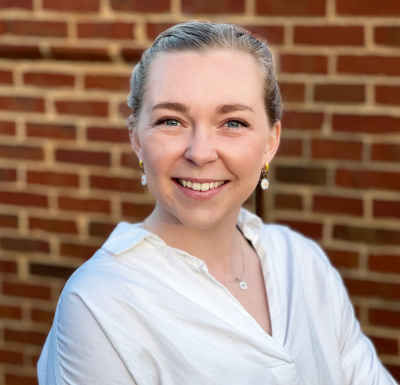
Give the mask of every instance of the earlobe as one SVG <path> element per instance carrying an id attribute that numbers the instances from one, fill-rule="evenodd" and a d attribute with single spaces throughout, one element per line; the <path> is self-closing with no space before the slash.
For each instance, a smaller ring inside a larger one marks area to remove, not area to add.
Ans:
<path id="1" fill-rule="evenodd" d="M 270 134 L 267 143 L 267 147 L 264 156 L 264 164 L 265 162 L 269 163 L 274 157 L 279 147 L 281 132 L 281 121 L 277 121 L 274 125 L 270 132 Z"/>

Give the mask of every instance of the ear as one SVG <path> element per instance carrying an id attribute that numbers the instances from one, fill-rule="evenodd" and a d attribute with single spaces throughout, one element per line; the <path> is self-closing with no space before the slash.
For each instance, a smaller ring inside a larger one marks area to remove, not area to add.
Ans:
<path id="1" fill-rule="evenodd" d="M 277 121 L 274 125 L 270 131 L 265 152 L 264 153 L 264 162 L 263 166 L 264 166 L 266 162 L 271 162 L 271 161 L 274 157 L 278 149 L 280 141 L 281 131 L 281 121 Z"/>
<path id="2" fill-rule="evenodd" d="M 137 129 L 133 129 L 131 132 L 130 139 L 132 147 L 138 159 L 142 159 L 143 158 L 142 154 L 142 150 L 141 143 Z"/>

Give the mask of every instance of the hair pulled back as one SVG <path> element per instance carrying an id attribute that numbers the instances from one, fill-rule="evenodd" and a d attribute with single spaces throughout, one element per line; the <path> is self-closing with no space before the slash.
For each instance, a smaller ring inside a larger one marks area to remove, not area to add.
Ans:
<path id="1" fill-rule="evenodd" d="M 242 27 L 234 24 L 224 24 L 195 21 L 189 21 L 174 26 L 161 33 L 150 47 L 144 52 L 140 61 L 135 67 L 131 76 L 130 91 L 127 103 L 134 113 L 128 118 L 129 129 L 135 129 L 140 114 L 151 63 L 161 54 L 187 51 L 202 52 L 215 49 L 231 49 L 250 54 L 257 60 L 264 74 L 264 102 L 269 122 L 272 126 L 281 119 L 282 113 L 280 90 L 275 75 L 272 55 L 265 42 Z"/>

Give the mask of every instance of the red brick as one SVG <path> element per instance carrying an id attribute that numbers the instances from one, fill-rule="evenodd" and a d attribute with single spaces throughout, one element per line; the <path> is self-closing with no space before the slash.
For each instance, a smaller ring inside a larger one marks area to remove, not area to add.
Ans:
<path id="1" fill-rule="evenodd" d="M 85 88 L 90 89 L 98 89 L 116 91 L 129 91 L 130 85 L 130 81 L 128 76 L 122 76 L 108 75 L 110 76 L 102 75 L 86 75 L 85 78 Z"/>
<path id="2" fill-rule="evenodd" d="M 294 44 L 322 45 L 337 46 L 362 46 L 364 43 L 364 29 L 360 26 L 299 26 L 294 28 Z"/>
<path id="3" fill-rule="evenodd" d="M 312 157 L 315 159 L 326 159 L 349 160 L 355 160 L 362 161 L 362 156 L 363 144 L 360 142 L 352 142 L 323 139 L 312 139 Z"/>
<path id="4" fill-rule="evenodd" d="M 365 85 L 357 85 L 335 84 L 317 84 L 314 88 L 314 100 L 317 101 L 326 102 L 333 103 L 331 102 L 348 103 L 360 103 L 365 102 Z"/>
<path id="5" fill-rule="evenodd" d="M 1 70 L 0 71 L 0 83 L 3 84 L 13 84 L 13 75 L 11 71 Z"/>
<path id="6" fill-rule="evenodd" d="M 54 278 L 63 278 L 61 279 L 66 280 L 71 276 L 75 270 L 74 268 L 55 265 L 50 265 L 35 263 L 30 263 L 30 274 L 35 275 Z"/>
<path id="7" fill-rule="evenodd" d="M 0 158 L 16 159 L 37 160 L 44 160 L 44 155 L 42 148 L 27 146 L 0 145 Z"/>
<path id="8" fill-rule="evenodd" d="M 344 282 L 351 296 L 357 296 L 378 298 L 386 300 L 390 300 L 395 301 L 400 300 L 400 284 L 381 282 L 373 281 L 369 280 L 355 279 L 345 279 Z"/>
<path id="9" fill-rule="evenodd" d="M 86 260 L 92 257 L 98 249 L 99 247 L 95 246 L 91 246 L 80 244 L 65 243 L 61 243 L 60 248 L 60 254 L 64 256 L 67 256 L 79 258 Z"/>
<path id="10" fill-rule="evenodd" d="M 344 55 L 338 57 L 338 62 L 337 67 L 339 73 L 356 74 L 368 74 L 392 76 L 400 76 L 400 56 L 380 56 L 374 55 L 358 56 Z"/>
<path id="11" fill-rule="evenodd" d="M 396 381 L 397 379 L 397 382 L 400 382 L 400 366 L 396 365 L 384 364 L 385 367 L 389 372 Z"/>
<path id="12" fill-rule="evenodd" d="M 320 16 L 325 15 L 326 6 L 325 1 L 315 0 L 256 0 L 256 13 L 261 15 L 276 16 Z"/>
<path id="13" fill-rule="evenodd" d="M 389 16 L 393 17 L 396 15 L 400 15 L 400 3 L 396 0 L 386 0 L 382 2 L 378 2 L 374 0 L 365 0 L 361 3 L 357 1 L 341 0 L 337 0 L 336 5 L 336 9 L 339 14 L 352 15 L 359 15 L 382 16 Z"/>
<path id="14" fill-rule="evenodd" d="M 7 23 L 7 27 L 9 32 L 14 35 L 21 36 L 28 36 L 51 37 L 67 37 L 67 24 L 64 22 L 42 21 L 23 20 L 9 20 Z"/>
<path id="15" fill-rule="evenodd" d="M 277 166 L 275 171 L 276 175 L 275 176 L 277 181 L 285 183 L 293 184 L 316 185 L 326 185 L 326 170 L 322 168 L 314 167 L 308 167 L 286 166 Z"/>
<path id="16" fill-rule="evenodd" d="M 314 112 L 302 112 L 288 111 L 284 111 L 282 119 L 282 125 L 284 129 L 288 128 L 289 129 L 310 130 L 320 130 L 322 126 L 323 120 L 323 114 Z"/>
<path id="17" fill-rule="evenodd" d="M 368 244 L 389 245 L 400 245 L 400 231 L 378 228 L 372 228 L 357 226 L 335 225 L 333 231 L 333 235 L 335 239 L 339 239 L 348 241 L 353 242 L 359 242 Z"/>
<path id="18" fill-rule="evenodd" d="M 22 352 L 17 352 L 6 350 L 2 350 L 1 348 L 0 353 L 0 361 L 1 363 L 17 365 L 23 365 L 23 356 Z"/>
<path id="19" fill-rule="evenodd" d="M 396 218 L 400 218 L 400 201 L 392 201 L 374 200 L 373 205 L 373 213 L 374 217 L 379 218 L 377 217 Z"/>
<path id="20" fill-rule="evenodd" d="M 127 128 L 110 128 L 96 127 L 92 126 L 87 128 L 87 139 L 92 141 L 96 141 L 112 143 L 129 143 L 129 136 Z"/>
<path id="21" fill-rule="evenodd" d="M 126 119 L 132 114 L 132 110 L 130 107 L 129 108 L 125 102 L 121 103 L 120 103 L 118 107 L 118 111 L 120 115 L 121 118 Z"/>
<path id="22" fill-rule="evenodd" d="M 278 155 L 281 156 L 292 156 L 301 157 L 303 153 L 303 141 L 300 139 L 293 139 L 283 138 L 280 143 Z"/>
<path id="23" fill-rule="evenodd" d="M 91 222 L 89 225 L 89 234 L 92 236 L 100 237 L 105 238 L 109 236 L 114 229 L 116 225 L 115 223 L 109 223 Z"/>
<path id="24" fill-rule="evenodd" d="M 26 133 L 28 137 L 44 138 L 59 139 L 68 140 L 72 140 L 76 139 L 76 130 L 75 126 L 71 125 L 52 124 L 36 123 L 32 123 L 26 122 Z"/>
<path id="25" fill-rule="evenodd" d="M 45 112 L 45 106 L 43 98 L 39 98 L 18 96 L 6 97 L 8 96 L 0 96 L 0 110 L 5 110 L 23 112 L 23 113 L 30 112 Z"/>
<path id="26" fill-rule="evenodd" d="M 300 221 L 281 219 L 283 220 L 279 219 L 276 221 L 281 224 L 285 225 L 296 231 L 297 231 L 306 236 L 310 237 L 314 239 L 321 239 L 322 237 L 322 231 L 323 227 L 322 223 L 317 222 L 305 221 Z"/>
<path id="27" fill-rule="evenodd" d="M 0 44 L 0 58 L 19 59 L 26 59 L 35 60 L 43 58 L 38 46 L 26 45 Z"/>
<path id="28" fill-rule="evenodd" d="M 382 116 L 372 115 L 334 115 L 332 125 L 334 131 L 343 132 L 350 132 L 371 134 L 375 134 L 398 133 L 400 125 L 400 118 L 383 115 Z"/>
<path id="29" fill-rule="evenodd" d="M 79 211 L 86 212 L 96 212 L 110 214 L 111 210 L 111 206 L 109 201 L 105 200 L 95 199 L 72 198 L 64 197 L 58 197 L 58 205 L 61 210 Z"/>
<path id="30" fill-rule="evenodd" d="M 374 254 L 370 254 L 368 260 L 368 268 L 373 271 L 383 272 L 396 274 L 400 274 L 400 255 L 396 255 Z"/>
<path id="31" fill-rule="evenodd" d="M 79 164 L 83 164 L 97 166 L 111 166 L 111 158 L 109 153 L 105 152 L 101 152 L 81 150 L 66 150 L 60 149 L 56 151 L 55 157 L 57 161 L 62 162 Z"/>
<path id="32" fill-rule="evenodd" d="M 22 385 L 20 384 L 27 385 L 37 385 L 37 380 L 36 376 L 30 376 L 18 375 L 9 373 L 5 373 L 5 380 L 7 385 Z"/>
<path id="33" fill-rule="evenodd" d="M 278 209 L 303 210 L 303 200 L 302 196 L 294 194 L 289 194 L 279 193 L 274 195 L 274 207 Z"/>
<path id="34" fill-rule="evenodd" d="M 0 135 L 11 135 L 9 136 L 15 135 L 16 131 L 14 122 L 0 121 Z"/>
<path id="35" fill-rule="evenodd" d="M 376 86 L 375 91 L 375 99 L 376 103 L 386 104 L 391 105 L 400 105 L 400 86 Z"/>
<path id="36" fill-rule="evenodd" d="M 58 87 L 56 88 L 65 87 L 74 87 L 75 81 L 74 76 L 65 74 L 44 72 L 30 72 L 24 74 L 23 79 L 24 79 L 24 83 L 30 85 L 34 85 L 42 87 Z"/>
<path id="37" fill-rule="evenodd" d="M 60 101 L 56 101 L 55 104 L 56 109 L 59 114 L 73 115 L 84 116 L 89 116 L 108 117 L 108 102 L 92 101 L 75 101 L 71 100 L 67 101 L 64 100 Z"/>
<path id="38" fill-rule="evenodd" d="M 363 201 L 360 199 L 348 198 L 331 196 L 319 195 L 315 195 L 313 198 L 313 211 L 318 212 L 330 213 L 335 214 L 344 214 L 358 216 L 363 216 Z"/>
<path id="39" fill-rule="evenodd" d="M 33 10 L 33 0 L 0 0 L 0 9 L 3 8 L 20 8 L 29 10 Z"/>
<path id="40" fill-rule="evenodd" d="M 93 12 L 98 12 L 100 8 L 100 0 L 71 0 L 67 1 L 49 0 L 43 0 L 43 6 L 44 10 L 52 10 L 64 12 L 72 12 L 77 13 L 84 12 L 82 13 Z"/>
<path id="41" fill-rule="evenodd" d="M 48 311 L 35 308 L 31 310 L 31 315 L 32 321 L 39 323 L 44 323 L 50 325 L 52 324 L 54 316 L 54 312 L 52 311 Z"/>
<path id="42" fill-rule="evenodd" d="M 0 237 L 0 245 L 4 250 L 24 252 L 25 253 L 33 253 L 37 252 L 42 253 L 49 253 L 50 249 L 49 243 L 45 241 L 33 239 L 28 239 L 5 237 Z"/>
<path id="43" fill-rule="evenodd" d="M 29 229 L 33 230 L 38 229 L 50 232 L 61 233 L 78 234 L 77 226 L 75 221 L 71 221 L 54 219 L 47 219 L 43 218 L 29 217 Z"/>
<path id="44" fill-rule="evenodd" d="M 361 189 L 373 189 L 396 190 L 400 190 L 400 173 L 391 172 L 360 170 L 338 169 L 336 173 L 336 185 L 345 187 Z"/>
<path id="45" fill-rule="evenodd" d="M 398 341 L 394 339 L 384 338 L 381 337 L 369 336 L 377 350 L 378 354 L 398 355 L 399 353 Z"/>
<path id="46" fill-rule="evenodd" d="M 18 228 L 18 217 L 14 215 L 0 214 L 0 227 Z"/>
<path id="47" fill-rule="evenodd" d="M 374 35 L 375 43 L 378 44 L 390 46 L 399 47 L 400 45 L 400 27 L 396 26 L 382 26 L 380 27 L 376 27 L 374 33 Z"/>
<path id="48" fill-rule="evenodd" d="M 387 327 L 400 328 L 400 312 L 392 310 L 379 309 L 373 308 L 369 308 L 369 322 L 374 325 L 378 325 Z"/>
<path id="49" fill-rule="evenodd" d="M 121 206 L 122 210 L 122 215 L 124 216 L 133 218 L 136 221 L 141 221 L 145 219 L 148 215 L 150 215 L 154 208 L 154 206 L 152 205 L 140 204 L 136 204 L 128 202 L 122 202 Z"/>
<path id="50" fill-rule="evenodd" d="M 9 342 L 13 342 L 43 346 L 46 339 L 47 335 L 46 333 L 38 332 L 23 330 L 7 329 L 7 327 L 4 331 L 4 340 Z"/>
<path id="51" fill-rule="evenodd" d="M 170 12 L 170 0 L 156 0 L 158 1 L 153 0 L 149 1 L 135 0 L 110 0 L 111 8 L 116 11 L 121 11 L 144 12 Z"/>
<path id="52" fill-rule="evenodd" d="M 5 20 L 0 20 L 0 35 L 3 35 L 7 33 L 7 29 L 6 25 L 7 25 Z"/>
<path id="53" fill-rule="evenodd" d="M 121 156 L 121 166 L 124 167 L 131 168 L 140 169 L 136 155 L 132 151 L 128 153 L 123 153 Z"/>
<path id="54" fill-rule="evenodd" d="M 90 187 L 93 189 L 111 190 L 115 191 L 130 192 L 138 192 L 142 191 L 142 186 L 139 180 L 127 178 L 117 177 L 95 176 L 90 176 Z"/>
<path id="55" fill-rule="evenodd" d="M 347 251 L 330 249 L 325 249 L 326 252 L 329 258 L 333 265 L 337 268 L 357 268 L 359 265 L 359 253 Z"/>
<path id="56" fill-rule="evenodd" d="M 135 63 L 139 62 L 141 58 L 144 51 L 143 49 L 124 48 L 122 49 L 121 50 L 121 55 L 126 62 L 131 62 Z"/>
<path id="57" fill-rule="evenodd" d="M 0 183 L 3 182 L 13 182 L 17 180 L 17 174 L 16 169 L 4 169 L 0 168 Z M 0 147 L 0 157 L 1 155 L 1 145 Z"/>
<path id="58" fill-rule="evenodd" d="M 52 58 L 57 60 L 78 61 L 88 61 L 90 62 L 95 61 L 106 62 L 110 61 L 110 57 L 107 48 L 76 47 L 62 46 L 51 46 L 50 50 Z"/>
<path id="59" fill-rule="evenodd" d="M 42 195 L 38 194 L 19 192 L 11 191 L 13 192 L 6 192 L 0 191 L 0 203 L 8 204 L 12 205 L 25 206 L 48 207 L 48 203 L 47 196 Z"/>
<path id="60" fill-rule="evenodd" d="M 13 274 L 17 273 L 17 266 L 16 262 L 12 261 L 2 260 L 0 260 L 0 272 L 2 273 Z"/>
<path id="61" fill-rule="evenodd" d="M 131 23 L 117 22 L 89 23 L 78 23 L 77 27 L 78 29 L 78 38 L 95 38 L 118 39 L 134 39 L 133 31 L 135 24 Z"/>
<path id="62" fill-rule="evenodd" d="M 283 103 L 284 102 L 289 102 L 304 101 L 305 97 L 305 85 L 302 83 L 291 83 L 279 82 L 279 86 L 281 93 Z"/>
<path id="63" fill-rule="evenodd" d="M 258 36 L 267 41 L 268 44 L 284 44 L 284 26 L 258 25 L 244 25 L 245 28 L 249 30 L 254 34 Z"/>
<path id="64" fill-rule="evenodd" d="M 22 319 L 22 311 L 20 307 L 4 305 L 0 305 L 0 318 L 11 319 L 16 319 L 14 320 Z"/>
<path id="65" fill-rule="evenodd" d="M 217 1 L 213 0 L 182 0 L 182 5 L 181 5 L 183 13 L 209 13 L 213 14 L 224 13 L 243 13 L 245 9 L 245 0 L 221 0 Z"/>
<path id="66" fill-rule="evenodd" d="M 68 187 L 79 187 L 79 177 L 77 174 L 63 173 L 51 172 L 41 171 L 37 171 L 27 170 L 27 182 L 30 184 L 35 184 L 51 186 Z"/>
<path id="67" fill-rule="evenodd" d="M 47 300 L 51 300 L 51 291 L 50 287 L 28 284 L 24 284 L 7 282 L 3 282 L 2 286 L 4 295 L 7 295 L 19 297 L 36 299 Z"/>
<path id="68" fill-rule="evenodd" d="M 280 54 L 280 71 L 286 73 L 284 72 L 293 73 L 305 73 L 326 74 L 328 61 L 326 56 L 316 55 L 306 55 L 284 54 Z"/>
<path id="69" fill-rule="evenodd" d="M 172 23 L 147 23 L 146 25 L 147 37 L 151 40 L 155 40 L 156 37 L 161 33 L 165 31 L 176 24 Z"/>

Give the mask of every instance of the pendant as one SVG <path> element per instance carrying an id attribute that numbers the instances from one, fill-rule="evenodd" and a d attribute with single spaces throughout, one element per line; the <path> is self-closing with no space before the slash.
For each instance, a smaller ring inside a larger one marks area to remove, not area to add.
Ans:
<path id="1" fill-rule="evenodd" d="M 239 285 L 242 290 L 247 290 L 248 286 L 247 286 L 246 282 L 245 282 L 241 280 L 239 280 Z"/>

